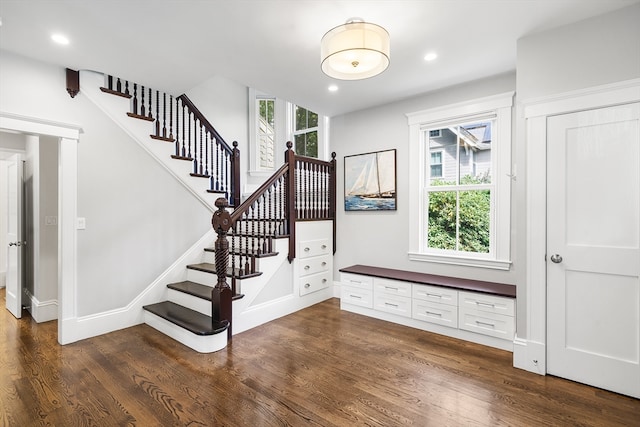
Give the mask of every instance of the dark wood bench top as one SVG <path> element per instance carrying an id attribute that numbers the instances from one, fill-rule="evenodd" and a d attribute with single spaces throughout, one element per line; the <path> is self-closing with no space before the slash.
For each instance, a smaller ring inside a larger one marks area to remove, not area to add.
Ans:
<path id="1" fill-rule="evenodd" d="M 341 272 L 371 276 L 408 282 L 446 287 L 461 290 L 465 290 L 507 297 L 516 298 L 516 287 L 515 285 L 465 279 L 414 272 L 385 268 L 362 265 L 354 265 L 338 270 Z"/>

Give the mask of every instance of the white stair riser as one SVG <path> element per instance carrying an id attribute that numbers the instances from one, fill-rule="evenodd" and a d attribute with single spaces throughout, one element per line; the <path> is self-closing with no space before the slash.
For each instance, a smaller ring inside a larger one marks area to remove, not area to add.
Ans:
<path id="1" fill-rule="evenodd" d="M 211 317 L 212 313 L 212 306 L 210 301 L 182 292 L 171 289 L 168 289 L 168 300 L 175 303 L 206 315 Z"/>

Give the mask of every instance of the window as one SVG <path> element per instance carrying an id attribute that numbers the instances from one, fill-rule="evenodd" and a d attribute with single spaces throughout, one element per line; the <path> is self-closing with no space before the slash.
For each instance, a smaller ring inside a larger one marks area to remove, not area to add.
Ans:
<path id="1" fill-rule="evenodd" d="M 293 132 L 294 142 L 294 151 L 299 155 L 317 158 L 318 156 L 318 114 L 308 110 L 299 106 L 294 106 L 294 128 Z"/>
<path id="2" fill-rule="evenodd" d="M 508 269 L 510 264 L 510 182 L 511 110 L 513 93 L 510 93 L 440 108 L 408 114 L 410 133 L 410 247 L 409 258 L 413 260 L 502 269 Z"/>
<path id="3" fill-rule="evenodd" d="M 430 153 L 430 178 L 432 179 L 437 178 L 441 178 L 443 175 L 442 151 L 436 151 L 432 150 Z"/>
<path id="4" fill-rule="evenodd" d="M 257 98 L 256 103 L 257 129 L 258 159 L 258 169 L 263 170 L 270 170 L 274 169 L 275 136 L 275 99 L 271 99 Z"/>

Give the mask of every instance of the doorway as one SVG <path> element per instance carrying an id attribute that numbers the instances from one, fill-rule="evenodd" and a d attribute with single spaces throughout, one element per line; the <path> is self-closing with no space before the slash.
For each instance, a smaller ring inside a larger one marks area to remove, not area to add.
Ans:
<path id="1" fill-rule="evenodd" d="M 77 148 L 81 128 L 77 126 L 7 113 L 0 113 L 0 130 L 51 138 L 55 141 L 58 154 L 58 164 L 57 175 L 58 179 L 57 196 L 58 249 L 56 262 L 58 270 L 57 281 L 57 295 L 58 343 L 65 344 L 77 340 L 74 328 L 77 317 L 77 311 L 75 302 L 76 288 L 77 256 L 77 236 L 75 227 L 77 212 L 77 175 L 78 171 Z"/>

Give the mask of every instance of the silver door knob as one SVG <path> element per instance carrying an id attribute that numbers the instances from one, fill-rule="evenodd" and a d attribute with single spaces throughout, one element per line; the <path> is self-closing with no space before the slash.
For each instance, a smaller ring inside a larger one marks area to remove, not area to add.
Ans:
<path id="1" fill-rule="evenodd" d="M 558 254 L 553 254 L 550 259 L 551 259 L 552 262 L 557 263 L 561 263 L 563 260 L 562 256 Z"/>

